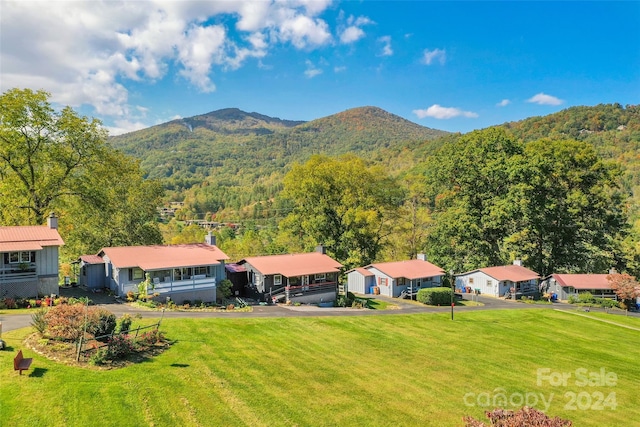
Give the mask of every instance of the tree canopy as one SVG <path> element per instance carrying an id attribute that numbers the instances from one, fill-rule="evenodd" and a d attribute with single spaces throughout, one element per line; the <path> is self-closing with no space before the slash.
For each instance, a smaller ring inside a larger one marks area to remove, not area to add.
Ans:
<path id="1" fill-rule="evenodd" d="M 48 92 L 15 88 L 0 95 L 0 225 L 41 225 L 50 211 L 55 211 L 60 217 L 60 231 L 66 244 L 63 248 L 66 257 L 73 257 L 86 252 L 95 252 L 104 246 L 162 242 L 154 216 L 162 195 L 162 188 L 155 181 L 146 181 L 136 161 L 113 149 L 106 141 L 107 134 L 99 120 L 78 115 L 70 106 L 57 111 L 51 106 Z"/>
<path id="2" fill-rule="evenodd" d="M 441 265 L 460 271 L 491 265 L 500 265 L 519 258 L 542 276 L 553 272 L 583 272 L 604 271 L 621 263 L 620 243 L 627 219 L 624 207 L 624 198 L 617 185 L 619 170 L 599 157 L 590 144 L 572 140 L 541 140 L 523 144 L 503 128 L 490 128 L 465 135 L 443 147 L 426 162 L 424 170 L 432 202 L 434 224 L 428 240 L 429 251 Z"/>
<path id="3" fill-rule="evenodd" d="M 361 159 L 353 156 L 347 156 L 337 159 L 316 155 L 303 165 L 295 165 L 285 178 L 283 196 L 292 204 L 292 211 L 280 224 L 281 230 L 289 233 L 293 239 L 298 239 L 303 249 L 309 249 L 318 244 L 324 244 L 330 254 L 347 267 L 366 265 L 376 260 L 382 248 L 383 239 L 390 233 L 389 221 L 397 216 L 397 208 L 402 205 L 404 196 L 402 189 L 385 172 L 381 167 L 369 166 Z"/>

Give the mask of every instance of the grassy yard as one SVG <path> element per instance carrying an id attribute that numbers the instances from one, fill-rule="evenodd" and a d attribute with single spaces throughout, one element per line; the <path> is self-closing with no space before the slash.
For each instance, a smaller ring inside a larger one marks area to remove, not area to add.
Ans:
<path id="1" fill-rule="evenodd" d="M 554 310 L 522 309 L 457 313 L 453 323 L 447 313 L 414 315 L 388 314 L 379 316 L 266 319 L 165 319 L 162 328 L 168 337 L 177 341 L 170 350 L 152 360 L 118 370 L 98 371 L 67 366 L 42 358 L 25 348 L 25 357 L 35 357 L 31 370 L 20 376 L 12 368 L 12 360 L 24 337 L 32 332 L 27 329 L 2 334 L 13 351 L 0 351 L 0 418 L 3 426 L 410 426 L 460 426 L 464 415 L 483 417 L 485 401 L 503 393 L 518 405 L 520 396 L 539 399 L 538 409 L 544 409 L 541 398 L 551 402 L 546 413 L 574 420 L 574 426 L 620 426 L 635 422 L 640 404 L 640 366 L 637 359 L 639 332 Z M 575 371 L 582 368 L 581 373 L 614 373 L 618 378 L 608 384 L 582 385 Z M 549 377 L 571 374 L 566 385 L 552 385 Z"/>

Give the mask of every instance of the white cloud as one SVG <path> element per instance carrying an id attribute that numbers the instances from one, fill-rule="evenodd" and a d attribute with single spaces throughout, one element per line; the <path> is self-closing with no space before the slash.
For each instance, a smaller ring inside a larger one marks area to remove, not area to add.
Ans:
<path id="1" fill-rule="evenodd" d="M 393 51 L 391 45 L 391 37 L 389 36 L 383 36 L 378 38 L 378 42 L 382 44 L 382 48 L 380 54 L 380 56 L 389 56 L 393 55 Z"/>
<path id="2" fill-rule="evenodd" d="M 259 61 L 278 43 L 290 44 L 299 49 L 311 49 L 328 44 L 333 40 L 327 23 L 318 16 L 332 4 L 330 0 L 255 1 L 251 0 L 197 2 L 152 0 L 148 1 L 92 2 L 32 0 L 19 2 L 3 2 L 0 23 L 3 39 L 12 42 L 0 44 L 0 60 L 2 64 L 1 93 L 13 87 L 26 87 L 48 90 L 52 95 L 52 101 L 74 106 L 89 105 L 98 113 L 121 121 L 137 108 L 129 105 L 128 84 L 132 81 L 154 84 L 165 78 L 170 69 L 176 69 L 187 82 L 203 92 L 216 90 L 212 78 L 217 72 L 237 69 L 253 57 Z M 366 21 L 356 18 L 352 25 L 365 25 Z"/>
<path id="3" fill-rule="evenodd" d="M 446 61 L 446 50 L 442 49 L 433 49 L 435 50 L 424 49 L 423 55 L 422 62 L 427 65 L 431 65 L 434 61 L 438 60 L 442 66 Z"/>
<path id="4" fill-rule="evenodd" d="M 545 94 L 541 92 L 528 99 L 527 102 L 542 105 L 555 105 L 555 106 L 563 104 L 565 101 L 558 98 L 550 95 Z"/>
<path id="5" fill-rule="evenodd" d="M 419 109 L 411 111 L 420 119 L 427 117 L 432 117 L 438 119 L 449 119 L 461 116 L 468 118 L 477 118 L 479 114 L 472 112 L 468 111 L 464 111 L 457 108 L 447 107 L 443 107 L 437 104 L 435 104 L 425 109 Z"/>
<path id="6" fill-rule="evenodd" d="M 347 27 L 341 34 L 340 39 L 341 43 L 346 44 L 352 43 L 360 39 L 365 36 L 365 32 L 361 28 L 354 26 Z"/>
<path id="7" fill-rule="evenodd" d="M 496 104 L 496 106 L 500 107 L 504 107 L 510 104 L 512 102 L 508 99 L 503 99 L 503 100 Z"/>
<path id="8" fill-rule="evenodd" d="M 338 66 L 334 67 L 334 72 L 337 73 L 343 72 L 346 71 L 347 67 L 345 66 Z"/>
<path id="9" fill-rule="evenodd" d="M 352 15 L 346 19 L 346 25 L 341 26 L 339 39 L 342 44 L 351 44 L 362 38 L 366 35 L 364 31 L 361 27 L 375 23 L 367 17 L 363 16 L 356 17 Z M 344 13 L 342 10 L 338 19 L 340 20 L 344 20 Z"/>
<path id="10" fill-rule="evenodd" d="M 309 59 L 305 63 L 307 68 L 304 73 L 307 78 L 312 78 L 318 75 L 322 74 L 323 71 L 315 66 Z"/>
<path id="11" fill-rule="evenodd" d="M 105 127 L 111 136 L 119 135 L 147 128 L 149 127 L 149 125 L 141 122 L 132 122 L 128 120 L 115 120 L 115 126 L 109 126 Z"/>

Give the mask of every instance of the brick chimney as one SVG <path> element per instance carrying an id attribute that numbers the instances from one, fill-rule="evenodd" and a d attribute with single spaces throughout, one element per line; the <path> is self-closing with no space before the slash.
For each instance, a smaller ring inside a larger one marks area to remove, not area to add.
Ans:
<path id="1" fill-rule="evenodd" d="M 58 219 L 53 211 L 52 211 L 47 219 L 47 226 L 52 229 L 58 229 Z"/>

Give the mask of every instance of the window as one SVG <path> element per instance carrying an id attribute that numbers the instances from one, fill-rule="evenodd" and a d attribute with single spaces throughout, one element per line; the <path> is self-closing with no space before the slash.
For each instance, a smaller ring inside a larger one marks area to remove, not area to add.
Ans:
<path id="1" fill-rule="evenodd" d="M 200 266 L 198 267 L 194 267 L 193 270 L 193 274 L 201 276 L 202 275 L 208 275 L 208 267 L 206 266 Z"/>
<path id="2" fill-rule="evenodd" d="M 279 275 L 274 275 L 274 286 L 281 286 L 282 284 L 282 275 L 277 274 Z"/>
<path id="3" fill-rule="evenodd" d="M 379 285 L 382 286 L 388 286 L 388 278 L 384 277 L 380 277 L 379 280 Z"/>
<path id="4" fill-rule="evenodd" d="M 138 280 L 142 280 L 144 277 L 144 271 L 138 267 L 134 267 L 129 270 L 129 280 L 131 281 Z"/>
<path id="5" fill-rule="evenodd" d="M 326 274 L 316 274 L 315 277 L 315 282 L 322 282 L 326 281 Z"/>
<path id="6" fill-rule="evenodd" d="M 492 287 L 493 285 L 492 280 L 487 280 L 486 285 L 487 283 L 487 287 Z"/>
<path id="7" fill-rule="evenodd" d="M 35 252 L 25 251 L 20 252 L 12 252 L 8 254 L 8 263 L 14 264 L 21 263 L 26 263 L 35 262 Z"/>
<path id="8" fill-rule="evenodd" d="M 473 284 L 474 282 L 474 280 L 471 276 L 469 279 L 469 284 Z"/>

